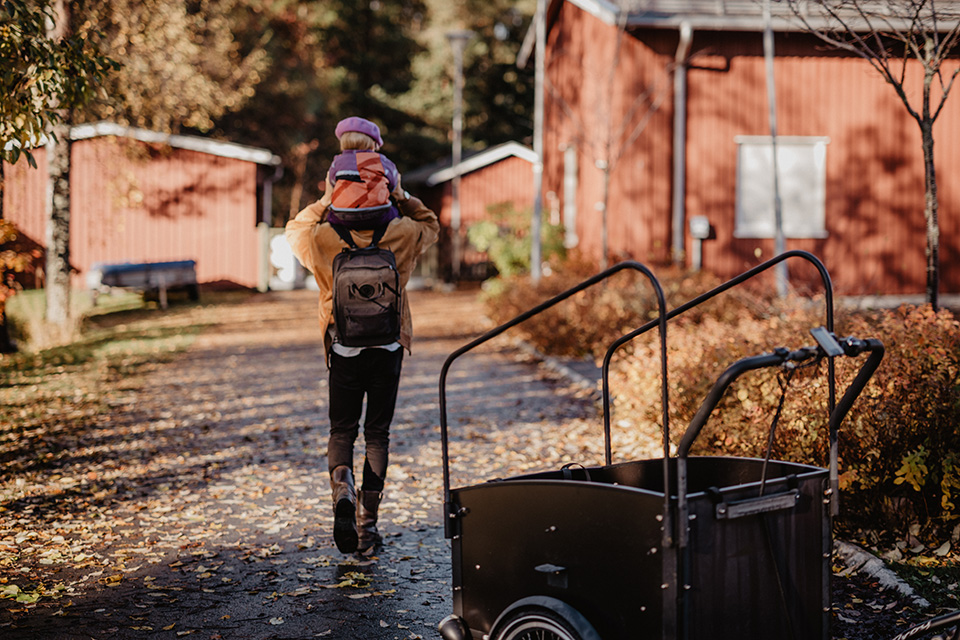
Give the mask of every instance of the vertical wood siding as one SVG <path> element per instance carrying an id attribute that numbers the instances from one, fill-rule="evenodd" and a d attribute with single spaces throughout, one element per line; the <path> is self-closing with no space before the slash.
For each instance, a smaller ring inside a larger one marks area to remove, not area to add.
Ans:
<path id="1" fill-rule="evenodd" d="M 608 202 L 608 246 L 611 260 L 629 257 L 656 263 L 669 257 L 672 111 L 671 84 L 667 69 L 676 45 L 677 34 L 669 32 L 653 33 L 646 44 L 628 35 L 623 38 L 618 55 L 616 29 L 600 22 L 570 4 L 564 2 L 550 33 L 546 59 L 548 84 L 545 103 L 545 190 L 554 191 L 563 207 L 563 149 L 574 145 L 578 154 L 577 233 L 580 239 L 579 249 L 589 257 L 599 259 L 602 253 L 602 229 L 603 173 L 597 163 L 613 159 Z M 614 78 L 610 78 L 615 56 L 620 56 Z"/>
<path id="2" fill-rule="evenodd" d="M 497 162 L 462 176 L 460 188 L 461 202 L 461 229 L 464 234 L 470 225 L 490 218 L 490 208 L 501 205 L 509 205 L 520 211 L 532 211 L 533 185 L 532 165 L 527 160 L 514 156 L 509 156 Z M 452 206 L 452 186 L 450 182 L 445 182 L 442 188 L 442 196 L 439 200 L 438 214 L 442 227 L 449 229 L 451 224 Z M 486 261 L 486 255 L 475 250 L 464 239 L 462 260 L 466 264 L 478 264 Z"/>
<path id="3" fill-rule="evenodd" d="M 71 264 L 79 271 L 77 285 L 84 287 L 86 272 L 96 262 L 150 262 L 176 260 L 196 260 L 198 280 L 203 283 L 228 283 L 249 287 L 256 287 L 259 262 L 257 182 L 257 166 L 253 163 L 114 137 L 104 137 L 74 142 L 72 149 L 71 190 Z M 17 223 L 20 218 L 31 228 L 45 217 L 42 204 L 8 216 Z M 35 171 L 26 178 L 33 185 L 40 173 Z M 10 211 L 10 197 L 5 194 L 5 212 Z"/>
<path id="4" fill-rule="evenodd" d="M 787 249 L 809 249 L 826 263 L 838 292 L 845 294 L 890 294 L 923 293 L 925 282 L 925 242 L 922 152 L 918 128 L 893 91 L 865 61 L 831 52 L 807 35 L 777 34 L 775 68 L 780 136 L 827 136 L 826 239 L 787 239 Z M 737 135 L 769 135 L 762 40 L 759 33 L 694 33 L 692 53 L 696 56 L 688 75 L 688 110 L 685 215 L 706 215 L 716 235 L 703 244 L 703 267 L 727 278 L 772 256 L 773 240 L 734 239 Z M 568 3 L 563 3 L 548 37 L 544 189 L 562 195 L 564 145 L 576 144 L 579 154 L 578 231 L 581 250 L 590 258 L 600 259 L 600 214 L 596 206 L 601 196 L 602 176 L 595 163 L 601 156 L 592 145 L 603 138 L 606 87 L 617 30 Z M 672 80 L 667 80 L 667 95 L 641 135 L 614 168 L 610 192 L 609 223 L 611 258 L 629 257 L 651 263 L 668 259 L 671 242 Z M 960 292 L 960 186 L 960 144 L 960 99 L 952 96 L 935 127 L 935 155 L 940 201 L 942 288 L 944 292 Z M 661 79 L 676 50 L 676 32 L 650 29 L 632 32 L 621 49 L 611 113 L 616 127 L 636 95 Z M 800 285 L 813 279 L 811 270 L 799 269 L 792 275 Z M 910 97 L 918 98 L 919 86 L 909 86 Z M 915 65 L 907 73 L 920 78 Z M 692 243 L 686 238 L 687 256 Z"/>
<path id="5" fill-rule="evenodd" d="M 850 294 L 898 294 L 923 292 L 925 281 L 925 242 L 922 153 L 919 130 L 892 90 L 865 61 L 826 52 L 806 35 L 794 34 L 777 37 L 776 74 L 779 134 L 787 136 L 828 136 L 827 151 L 826 239 L 787 239 L 787 249 L 809 249 L 826 263 L 838 292 Z M 736 135 L 768 135 L 765 75 L 760 34 L 739 34 L 737 38 L 719 34 L 695 36 L 694 51 L 710 51 L 689 74 L 688 177 L 687 214 L 708 216 L 715 227 L 716 239 L 704 242 L 704 266 L 726 278 L 773 255 L 773 240 L 733 239 L 736 167 Z M 957 226 L 958 200 L 950 176 L 957 176 L 960 166 L 956 145 L 940 143 L 935 149 L 940 191 L 943 291 L 960 291 L 960 273 L 954 267 L 959 241 Z M 948 105 L 935 132 L 941 142 L 956 135 L 958 104 Z M 813 274 L 796 274 L 801 283 Z"/>
<path id="6" fill-rule="evenodd" d="M 46 247 L 46 223 L 47 165 L 45 149 L 41 148 L 32 152 L 37 164 L 37 169 L 31 168 L 23 157 L 14 165 L 4 164 L 3 217 L 18 226 L 19 233 L 33 243 Z"/>

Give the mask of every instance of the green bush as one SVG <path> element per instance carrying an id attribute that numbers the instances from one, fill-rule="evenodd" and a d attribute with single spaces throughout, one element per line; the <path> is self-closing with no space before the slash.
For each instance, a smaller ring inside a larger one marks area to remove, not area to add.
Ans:
<path id="1" fill-rule="evenodd" d="M 532 213 L 528 211 L 518 211 L 509 202 L 488 207 L 488 219 L 470 225 L 467 230 L 467 239 L 479 252 L 485 252 L 497 271 L 500 278 L 511 278 L 530 271 L 531 237 L 530 233 Z M 541 228 L 541 252 L 544 260 L 564 259 L 563 227 L 544 222 Z"/>

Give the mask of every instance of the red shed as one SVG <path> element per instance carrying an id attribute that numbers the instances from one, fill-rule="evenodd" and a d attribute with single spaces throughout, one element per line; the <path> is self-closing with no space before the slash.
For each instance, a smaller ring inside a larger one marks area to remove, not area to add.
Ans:
<path id="1" fill-rule="evenodd" d="M 509 205 L 520 211 L 532 209 L 534 184 L 533 171 L 536 156 L 531 149 L 517 142 L 508 142 L 477 152 L 468 152 L 457 168 L 448 161 L 438 166 L 426 167 L 404 174 L 403 183 L 438 214 L 442 229 L 442 264 L 448 268 L 450 263 L 450 231 L 453 225 L 453 206 L 452 181 L 457 174 L 461 175 L 460 196 L 460 227 L 464 238 L 466 229 L 472 224 L 488 218 L 491 207 Z M 462 276 L 468 276 L 471 269 L 485 274 L 486 256 L 470 248 L 464 239 L 462 263 L 467 272 Z"/>
<path id="2" fill-rule="evenodd" d="M 702 242 L 701 266 L 727 278 L 773 255 L 771 148 L 762 32 L 762 3 L 695 0 L 632 3 L 603 0 L 553 0 L 549 3 L 545 93 L 544 190 L 556 192 L 580 239 L 583 252 L 600 259 L 604 166 L 609 166 L 608 235 L 610 257 L 655 262 L 677 259 L 690 264 L 700 246 L 690 235 L 691 220 L 709 223 L 710 235 Z M 838 291 L 847 294 L 920 294 L 925 288 L 924 170 L 919 129 L 893 90 L 864 59 L 834 51 L 801 29 L 784 2 L 774 2 L 778 154 L 787 248 L 811 250 L 826 262 Z M 960 145 L 941 143 L 936 146 L 936 169 L 939 186 L 943 291 L 960 292 L 960 180 Z M 960 98 L 952 97 L 936 124 L 937 141 L 960 140 Z M 907 90 L 916 95 L 922 74 L 916 65 L 907 71 L 918 81 Z M 618 38 L 618 23 L 626 26 Z"/>
<path id="3" fill-rule="evenodd" d="M 267 150 L 191 136 L 165 134 L 103 122 L 72 127 L 70 190 L 70 261 L 76 272 L 75 286 L 83 286 L 85 274 L 94 263 L 195 261 L 199 283 L 220 283 L 251 287 L 263 286 L 264 238 L 257 223 L 270 221 L 271 184 L 279 175 L 280 159 Z M 41 246 L 46 246 L 46 158 L 43 148 L 34 152 L 39 169 L 32 169 L 24 162 L 5 166 L 4 217 L 16 224 L 23 234 Z"/>

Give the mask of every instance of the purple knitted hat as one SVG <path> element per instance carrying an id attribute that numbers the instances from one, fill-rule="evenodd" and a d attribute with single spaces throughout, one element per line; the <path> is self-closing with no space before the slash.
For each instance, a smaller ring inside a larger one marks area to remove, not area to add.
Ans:
<path id="1" fill-rule="evenodd" d="M 353 116 L 342 120 L 336 125 L 335 133 L 338 140 L 347 132 L 356 132 L 364 134 L 370 137 L 376 142 L 378 146 L 382 146 L 383 144 L 379 128 L 376 124 L 363 118 Z"/>

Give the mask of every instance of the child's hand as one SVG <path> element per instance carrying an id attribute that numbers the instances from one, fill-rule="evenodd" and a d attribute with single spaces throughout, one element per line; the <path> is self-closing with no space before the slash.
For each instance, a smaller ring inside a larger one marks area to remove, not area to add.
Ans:
<path id="1" fill-rule="evenodd" d="M 329 175 L 325 180 L 325 190 L 322 196 L 319 201 L 319 204 L 325 209 L 329 207 L 332 203 L 333 188 L 329 180 Z"/>
<path id="2" fill-rule="evenodd" d="M 404 202 L 408 199 L 406 193 L 401 184 L 401 178 L 398 174 L 397 179 L 397 183 L 394 189 L 391 194 L 394 200 L 398 202 Z"/>

